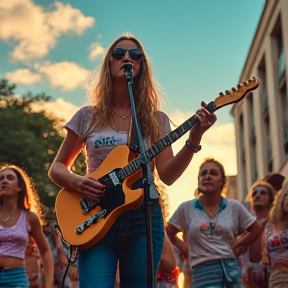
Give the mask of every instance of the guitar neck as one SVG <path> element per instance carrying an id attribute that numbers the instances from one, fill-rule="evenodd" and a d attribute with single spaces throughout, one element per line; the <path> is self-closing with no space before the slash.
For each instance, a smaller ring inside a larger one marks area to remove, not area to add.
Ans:
<path id="1" fill-rule="evenodd" d="M 146 151 L 145 152 L 148 160 L 150 161 L 154 158 L 160 153 L 167 147 L 169 146 L 181 137 L 190 130 L 193 126 L 199 122 L 198 116 L 194 115 L 177 128 L 164 136 L 164 137 L 154 144 L 151 148 Z M 141 168 L 141 160 L 139 155 L 137 158 L 132 161 L 127 165 L 123 167 L 120 173 L 122 180 L 134 173 Z M 214 112 L 215 110 L 213 105 L 212 103 L 214 102 L 210 102 L 207 106 L 207 107 L 210 112 Z"/>

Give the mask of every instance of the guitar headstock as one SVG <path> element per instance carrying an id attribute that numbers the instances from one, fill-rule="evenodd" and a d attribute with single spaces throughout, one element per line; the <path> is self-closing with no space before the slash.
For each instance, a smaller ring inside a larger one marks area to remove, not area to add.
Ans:
<path id="1" fill-rule="evenodd" d="M 214 110 L 214 111 L 210 111 L 209 106 L 210 102 L 207 106 L 209 111 L 213 112 L 220 108 L 226 105 L 237 102 L 244 98 L 247 93 L 248 92 L 254 90 L 259 86 L 260 82 L 258 78 L 256 77 L 252 77 L 244 82 L 237 85 L 237 86 L 233 87 L 229 90 L 227 90 L 224 92 L 219 93 L 219 95 L 213 102 L 214 106 L 212 110 Z"/>

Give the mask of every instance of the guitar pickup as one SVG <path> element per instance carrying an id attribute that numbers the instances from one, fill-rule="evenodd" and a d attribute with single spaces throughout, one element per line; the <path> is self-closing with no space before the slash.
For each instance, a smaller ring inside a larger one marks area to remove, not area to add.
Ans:
<path id="1" fill-rule="evenodd" d="M 98 222 L 98 221 L 104 217 L 107 211 L 108 210 L 104 209 L 103 210 L 96 214 L 95 214 L 89 218 L 83 223 L 76 227 L 76 234 L 80 234 L 87 228 L 91 225 Z"/>
<path id="2" fill-rule="evenodd" d="M 83 214 L 85 215 L 89 212 L 95 207 L 97 206 L 97 203 L 90 201 L 89 201 L 85 199 L 81 198 L 80 201 L 80 205 L 82 209 Z"/>

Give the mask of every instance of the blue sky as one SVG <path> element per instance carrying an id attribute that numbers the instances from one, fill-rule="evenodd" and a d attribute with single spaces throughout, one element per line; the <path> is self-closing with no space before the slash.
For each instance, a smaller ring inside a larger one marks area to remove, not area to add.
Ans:
<path id="1" fill-rule="evenodd" d="M 92 71 L 101 64 L 102 55 L 89 60 L 89 46 L 93 43 L 97 43 L 100 47 L 107 48 L 115 38 L 126 32 L 130 32 L 139 38 L 144 45 L 148 54 L 151 58 L 156 76 L 162 88 L 166 93 L 170 109 L 179 109 L 183 111 L 193 111 L 198 108 L 202 99 L 208 102 L 216 98 L 219 92 L 228 89 L 237 84 L 256 28 L 264 5 L 265 0 L 173 0 L 163 1 L 147 0 L 139 1 L 96 0 L 72 1 L 61 1 L 63 13 L 68 6 L 72 9 L 77 9 L 82 18 L 89 18 L 93 23 L 87 24 L 80 35 L 71 30 L 57 32 L 61 35 L 55 37 L 55 43 L 47 52 L 38 58 L 28 57 L 24 61 L 8 55 L 22 42 L 31 36 L 36 38 L 38 34 L 47 30 L 29 34 L 29 30 L 35 29 L 34 25 L 26 27 L 27 32 L 20 38 L 16 36 L 24 25 L 20 23 L 26 19 L 19 17 L 18 27 L 7 36 L 0 32 L 0 76 L 19 80 L 12 73 L 18 69 L 28 69 L 35 74 L 39 73 L 39 69 L 35 69 L 34 65 L 43 65 L 44 60 L 54 64 L 64 62 L 75 63 L 86 70 Z M 24 93 L 29 90 L 35 93 L 44 92 L 56 98 L 62 98 L 78 106 L 83 105 L 85 98 L 85 88 L 80 84 L 70 89 L 65 91 L 61 85 L 53 84 L 42 71 L 41 80 L 28 84 L 19 84 L 18 93 Z M 28 7 L 32 5 L 43 13 L 61 9 L 56 6 L 57 1 L 41 0 L 30 1 L 26 0 L 0 0 L 1 7 L 6 7 L 6 18 L 11 17 L 10 21 L 17 19 L 17 10 L 24 9 L 16 4 L 21 2 Z M 229 114 L 231 105 L 217 113 L 219 121 L 234 121 Z M 73 25 L 73 20 L 63 17 L 63 21 Z M 15 4 L 9 11 L 7 6 L 9 2 Z"/>
<path id="2" fill-rule="evenodd" d="M 176 124 L 180 124 L 192 116 L 202 100 L 209 102 L 215 99 L 219 93 L 237 85 L 266 0 L 133 0 L 82 0 L 61 1 L 43 0 L 0 0 L 0 78 L 4 77 L 18 85 L 17 94 L 23 94 L 31 90 L 34 94 L 44 92 L 54 98 L 52 102 L 44 108 L 68 120 L 79 107 L 85 103 L 86 85 L 93 72 L 101 64 L 103 52 L 116 38 L 124 33 L 129 32 L 139 38 L 151 59 L 156 77 L 166 95 L 169 108 L 169 116 Z M 191 198 L 192 193 L 197 186 L 196 180 L 199 165 L 205 157 L 211 156 L 223 163 L 228 176 L 237 174 L 235 135 L 233 119 L 230 113 L 231 105 L 216 111 L 218 121 L 204 136 L 201 142 L 203 148 L 194 158 L 192 162 L 180 179 L 167 189 L 172 211 L 182 202 Z M 183 137 L 172 146 L 176 153 L 183 145 L 187 138 Z"/>

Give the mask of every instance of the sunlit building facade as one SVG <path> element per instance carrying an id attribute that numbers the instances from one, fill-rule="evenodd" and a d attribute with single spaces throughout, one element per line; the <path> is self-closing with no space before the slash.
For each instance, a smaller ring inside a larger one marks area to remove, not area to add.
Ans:
<path id="1" fill-rule="evenodd" d="M 271 172 L 278 172 L 284 175 L 288 178 L 288 98 L 287 91 L 288 75 L 287 71 L 288 67 L 288 0 L 267 0 L 265 5 L 240 78 L 240 83 L 253 76 L 259 77 L 260 85 L 258 89 L 248 94 L 243 100 L 233 105 L 231 113 L 234 118 L 236 135 L 238 175 L 236 180 L 238 199 L 244 200 L 250 186 L 254 183 L 256 179 L 262 177 Z"/>

